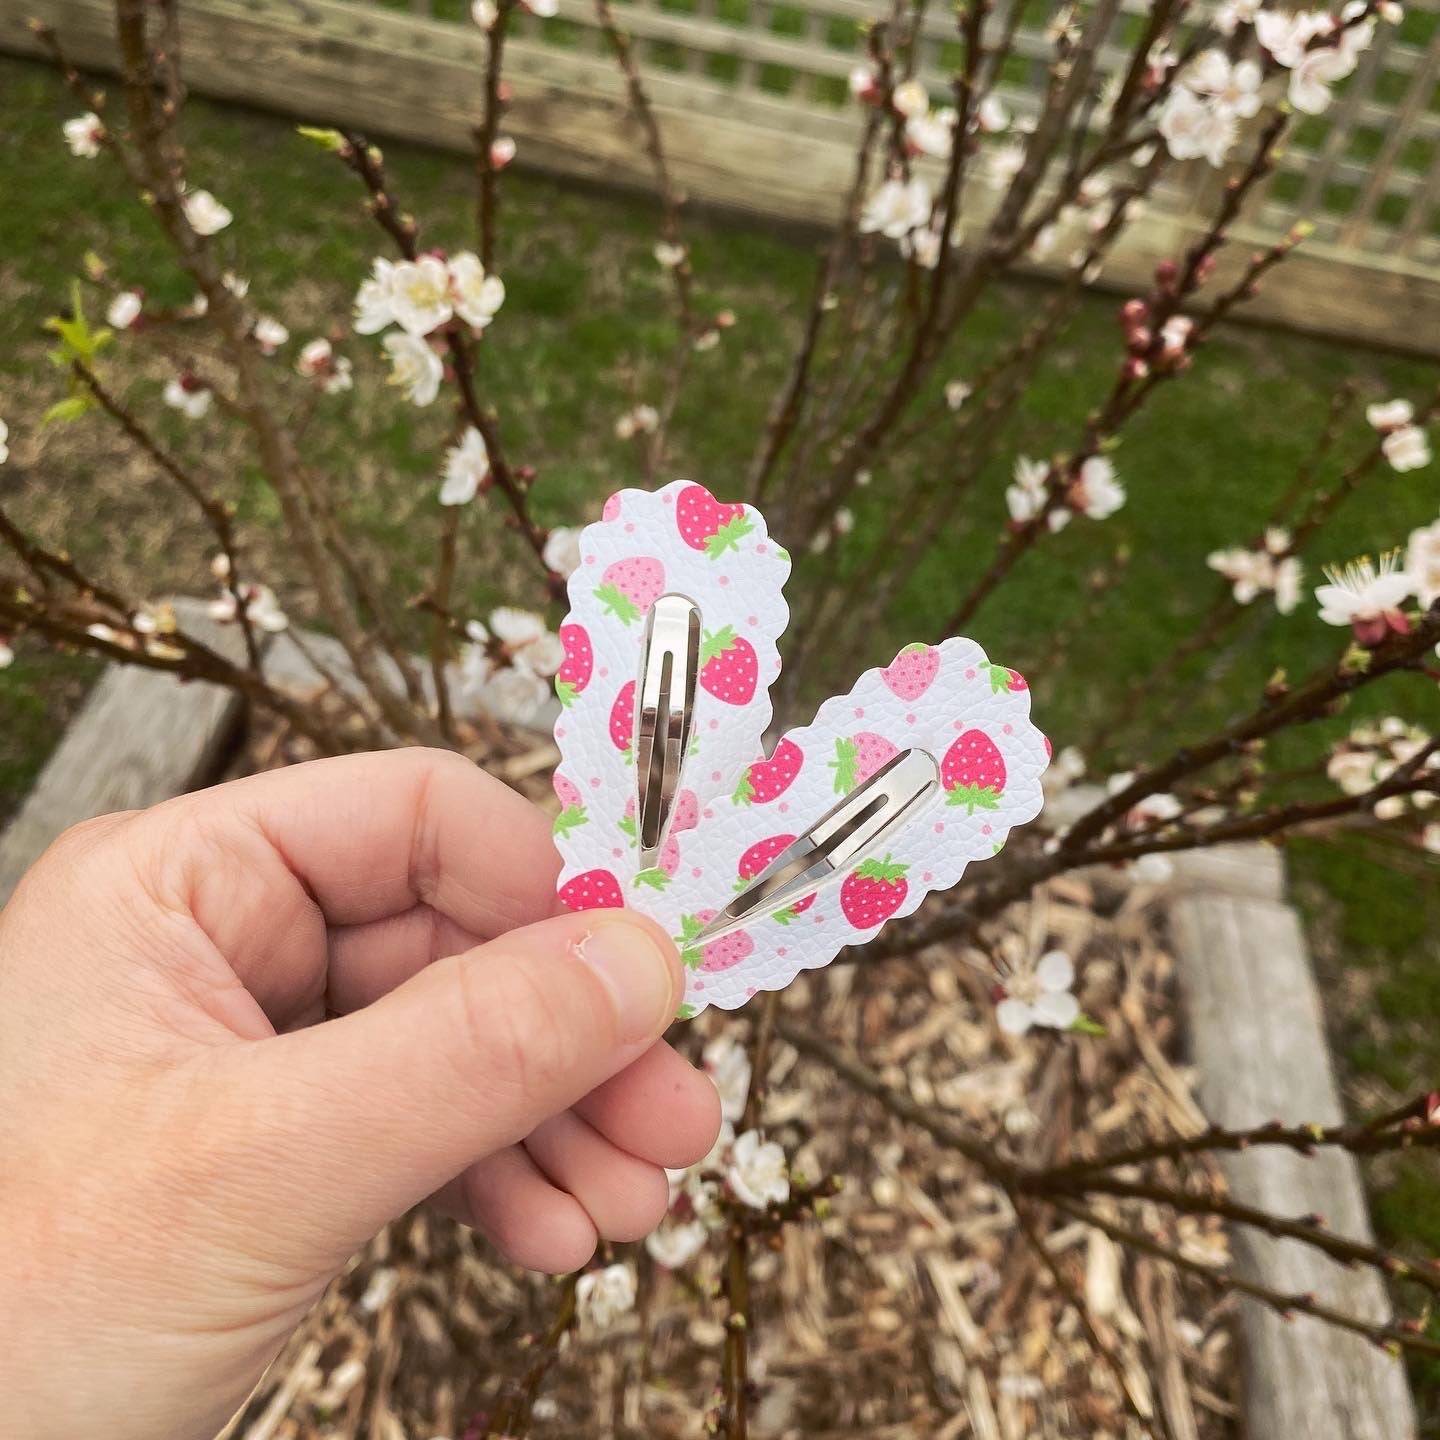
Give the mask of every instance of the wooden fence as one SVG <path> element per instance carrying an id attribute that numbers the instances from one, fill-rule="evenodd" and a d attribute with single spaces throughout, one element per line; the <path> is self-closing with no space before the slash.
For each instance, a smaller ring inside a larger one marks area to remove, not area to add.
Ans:
<path id="1" fill-rule="evenodd" d="M 1440 0 L 1411 0 L 1402 27 L 1384 26 L 1326 115 L 1303 118 L 1239 239 L 1263 242 L 1304 218 L 1315 225 L 1314 237 L 1270 280 L 1253 313 L 1294 327 L 1440 354 Z M 880 0 L 615 0 L 617 16 L 638 47 L 678 181 L 699 201 L 772 219 L 814 224 L 832 220 L 848 178 L 858 117 L 845 82 Z M 313 121 L 363 124 L 372 131 L 461 147 L 470 146 L 485 46 L 461 0 L 181 0 L 187 75 L 197 91 L 275 108 Z M 517 98 L 505 121 L 529 166 L 626 185 L 648 186 L 648 169 L 590 0 L 561 0 L 561 15 L 547 20 L 523 14 L 506 56 Z M 1132 285 L 1196 230 L 1200 203 L 1215 196 L 1215 172 L 1199 163 L 1179 168 L 1107 267 L 1109 281 Z M 115 63 L 110 0 L 0 0 L 0 49 L 37 53 L 26 22 L 37 11 L 52 22 L 78 60 L 103 69 Z M 1000 79 L 1001 97 L 1018 116 L 1033 112 L 1050 48 L 1042 28 L 1052 6 L 1032 0 Z M 942 96 L 958 56 L 954 22 L 944 6 L 929 7 L 920 38 L 920 74 Z M 1116 65 L 1148 4 L 1127 0 L 1101 65 Z M 967 195 L 966 205 L 983 208 L 988 197 Z"/>

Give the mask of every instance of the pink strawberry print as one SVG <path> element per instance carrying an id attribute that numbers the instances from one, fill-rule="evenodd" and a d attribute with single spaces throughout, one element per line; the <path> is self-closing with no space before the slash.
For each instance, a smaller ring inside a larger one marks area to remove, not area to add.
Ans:
<path id="1" fill-rule="evenodd" d="M 574 912 L 600 908 L 623 908 L 624 900 L 620 883 L 612 872 L 602 869 L 593 869 L 574 877 L 559 889 L 559 899 Z"/>
<path id="2" fill-rule="evenodd" d="M 693 791 L 681 790 L 675 798 L 670 824 L 670 834 L 678 834 L 695 828 L 699 820 L 698 799 Z M 638 843 L 637 808 L 636 798 L 632 795 L 627 800 L 622 818 L 617 824 L 619 829 L 628 836 L 632 847 Z"/>
<path id="3" fill-rule="evenodd" d="M 674 937 L 681 950 L 681 962 L 689 969 L 707 973 L 714 973 L 731 969 L 749 957 L 754 949 L 754 943 L 745 931 L 736 931 L 700 946 L 696 939 L 707 923 L 715 918 L 715 910 L 702 910 L 693 915 L 681 915 L 681 933 Z"/>
<path id="4" fill-rule="evenodd" d="M 666 838 L 660 849 L 655 866 L 639 871 L 634 878 L 633 884 L 637 886 L 647 886 L 661 892 L 666 888 L 678 869 L 680 861 L 680 853 L 678 841 L 673 834 Z"/>
<path id="5" fill-rule="evenodd" d="M 908 892 L 908 884 L 905 877 L 908 866 L 892 863 L 888 854 L 884 860 L 866 860 L 842 882 L 840 894 L 841 909 L 848 922 L 857 930 L 872 929 L 890 918 L 903 903 Z"/>
<path id="6" fill-rule="evenodd" d="M 911 703 L 920 698 L 935 680 L 940 666 L 940 653 L 936 648 L 920 643 L 905 646 L 891 664 L 880 672 L 884 683 L 898 698 Z"/>
<path id="7" fill-rule="evenodd" d="M 992 693 L 1009 692 L 1021 692 L 1028 689 L 1028 685 L 1024 678 L 1018 671 L 986 661 L 984 668 L 988 671 Z"/>
<path id="8" fill-rule="evenodd" d="M 558 838 L 566 836 L 573 830 L 586 823 L 588 819 L 580 790 L 572 781 L 557 771 L 553 777 L 553 786 L 562 808 L 552 823 L 552 834 Z"/>
<path id="9" fill-rule="evenodd" d="M 800 748 L 790 739 L 782 739 L 769 759 L 756 761 L 746 770 L 732 795 L 734 804 L 762 804 L 775 800 L 788 789 L 800 772 L 804 757 Z"/>
<path id="10" fill-rule="evenodd" d="M 606 611 L 628 625 L 636 623 L 664 591 L 665 581 L 664 567 L 657 558 L 636 556 L 614 562 L 602 573 L 601 582 L 594 593 Z"/>
<path id="11" fill-rule="evenodd" d="M 853 737 L 837 739 L 835 758 L 828 762 L 835 776 L 834 789 L 837 794 L 845 794 L 871 777 L 899 752 L 894 743 L 874 732 L 858 732 Z"/>
<path id="12" fill-rule="evenodd" d="M 676 501 L 676 518 L 680 536 L 690 548 L 704 552 L 712 561 L 738 546 L 740 540 L 753 532 L 754 527 L 743 504 L 718 502 L 704 486 L 693 484 L 681 491 Z"/>
<path id="13" fill-rule="evenodd" d="M 941 764 L 941 785 L 947 793 L 947 804 L 954 806 L 964 806 L 968 814 L 973 815 L 977 809 L 996 810 L 1007 781 L 1007 772 L 1003 757 L 993 741 L 982 730 L 972 729 L 961 734 L 948 749 Z"/>
<path id="14" fill-rule="evenodd" d="M 632 680 L 626 683 L 619 692 L 612 706 L 609 719 L 609 732 L 612 743 L 629 757 L 633 745 L 634 709 L 636 682 Z"/>
<path id="15" fill-rule="evenodd" d="M 593 649 L 588 632 L 582 625 L 570 623 L 561 626 L 557 634 L 564 648 L 565 658 L 556 675 L 556 692 L 561 705 L 567 707 L 584 691 L 592 676 L 594 662 Z"/>
<path id="16" fill-rule="evenodd" d="M 741 857 L 737 865 L 738 874 L 737 891 L 743 890 L 748 883 L 758 875 L 796 838 L 794 834 L 778 834 L 754 843 Z M 817 896 L 813 893 L 798 900 L 770 917 L 782 924 L 787 924 L 813 904 Z"/>
<path id="17" fill-rule="evenodd" d="M 709 693 L 725 703 L 738 706 L 746 705 L 753 698 L 758 682 L 759 670 L 756 652 L 748 639 L 736 635 L 732 627 L 726 626 L 716 632 L 705 632 L 700 651 L 701 669 L 698 682 Z"/>

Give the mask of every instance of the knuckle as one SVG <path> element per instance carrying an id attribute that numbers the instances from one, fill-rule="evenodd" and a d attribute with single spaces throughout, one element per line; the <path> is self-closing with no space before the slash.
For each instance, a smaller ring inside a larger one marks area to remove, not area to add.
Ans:
<path id="1" fill-rule="evenodd" d="M 534 970 L 522 965 L 507 966 L 503 960 L 493 965 L 460 964 L 459 973 L 464 1041 L 472 1054 L 484 1056 L 484 1067 L 494 1087 L 516 1096 L 546 1096 L 559 1088 L 570 1069 L 574 1047 L 559 998 Z"/>

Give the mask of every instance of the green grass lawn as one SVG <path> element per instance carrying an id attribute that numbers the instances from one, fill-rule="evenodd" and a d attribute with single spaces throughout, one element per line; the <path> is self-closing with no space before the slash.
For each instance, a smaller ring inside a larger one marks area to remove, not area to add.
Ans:
<path id="1" fill-rule="evenodd" d="M 1205 347 L 1192 372 L 1157 395 L 1114 457 L 1131 499 L 1105 524 L 1078 521 L 1040 548 L 971 628 L 990 653 L 1030 672 L 1039 719 L 1059 745 L 1089 733 L 1122 693 L 1147 706 L 1143 680 L 1214 591 L 1203 557 L 1250 534 L 1306 451 L 1337 383 L 1355 377 L 1375 396 L 1424 394 L 1440 377 L 1435 366 L 1263 330 L 1230 329 Z M 58 127 L 76 108 L 48 68 L 0 59 L 0 414 L 11 424 L 12 466 L 0 471 L 0 492 L 22 517 L 139 594 L 208 589 L 207 549 L 185 510 L 98 420 L 41 431 L 34 420 L 60 392 L 41 325 L 59 307 L 87 249 L 103 255 L 117 284 L 141 284 L 157 304 L 187 300 L 145 216 L 104 163 L 71 159 Z M 385 399 L 379 345 L 346 330 L 349 298 L 382 244 L 347 173 L 278 119 L 195 101 L 187 113 L 191 176 L 237 211 L 219 244 L 261 308 L 283 318 L 297 343 L 325 332 L 356 362 L 357 390 L 324 405 L 306 433 L 314 462 L 331 477 L 364 550 L 403 597 L 421 589 L 435 541 L 438 459 L 449 415 L 441 404 L 421 412 Z M 664 278 L 653 260 L 654 214 L 647 204 L 512 171 L 504 177 L 501 264 L 509 299 L 483 345 L 484 387 L 502 416 L 510 455 L 538 467 L 535 505 L 542 522 L 589 520 L 609 490 L 639 480 L 635 451 L 613 438 L 614 417 L 638 400 L 659 398 L 673 337 Z M 1308 842 L 1292 847 L 1292 870 L 1326 977 L 1351 1100 L 1364 1108 L 1440 1075 L 1440 908 L 1433 872 Z M 693 381 L 676 418 L 672 474 L 692 474 L 723 497 L 737 486 L 804 312 L 814 252 L 763 232 L 695 219 L 689 227 L 702 304 L 733 308 L 739 322 L 717 351 L 695 357 Z M 990 555 L 1004 515 L 1003 490 L 1014 455 L 1063 447 L 1110 382 L 1118 345 L 1115 298 L 1097 294 L 1082 305 L 986 474 L 949 516 L 873 645 L 877 655 L 906 637 L 929 636 Z M 128 337 L 112 353 L 135 404 L 237 502 L 255 558 L 284 575 L 275 507 L 252 464 L 218 420 L 185 427 L 157 403 L 168 366 L 136 356 Z M 89 671 L 75 658 L 47 658 L 27 643 L 15 668 L 0 674 L 0 817 L 19 800 Z M 1299 674 L 1336 653 L 1337 634 L 1319 625 L 1309 603 L 1248 633 L 1221 678 L 1197 691 L 1178 730 L 1190 735 L 1232 710 L 1280 663 Z M 1375 474 L 1312 552 L 1318 562 L 1397 544 L 1440 506 L 1440 466 L 1407 475 Z M 426 243 L 464 245 L 471 229 L 471 171 L 463 158 L 386 145 L 393 184 L 423 222 Z M 1386 1237 L 1440 1252 L 1436 1167 L 1418 1160 L 1388 1172 L 1376 1213 Z M 460 592 L 470 610 L 513 594 L 526 573 L 480 505 L 468 512 Z M 938 381 L 973 374 L 1039 305 L 1044 291 L 1022 284 L 996 291 L 979 309 Z M 1085 599 L 1086 577 L 1120 547 L 1131 552 L 1126 578 L 1060 657 L 1052 654 L 1054 633 Z M 844 561 L 856 571 L 886 500 L 879 466 Z M 945 465 L 944 431 L 907 463 Z M 1436 723 L 1434 696 L 1415 687 L 1414 703 Z M 1366 435 L 1358 416 L 1347 438 L 1351 454 Z M 298 614 L 307 597 L 281 585 Z M 807 537 L 782 537 L 800 553 Z"/>

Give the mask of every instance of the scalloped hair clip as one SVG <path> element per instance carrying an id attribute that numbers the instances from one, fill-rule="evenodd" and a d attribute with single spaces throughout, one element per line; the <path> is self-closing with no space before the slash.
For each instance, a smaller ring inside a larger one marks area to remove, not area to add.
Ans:
<path id="1" fill-rule="evenodd" d="M 571 909 L 628 906 L 653 917 L 675 937 L 688 970 L 684 1017 L 713 1004 L 730 1010 L 832 960 L 843 947 L 872 939 L 889 919 L 912 913 L 929 893 L 953 887 L 969 864 L 999 852 L 1011 828 L 1037 815 L 1050 744 L 1030 720 L 1026 682 L 966 639 L 905 646 L 888 667 L 863 672 L 847 694 L 825 701 L 810 724 L 786 733 L 767 756 L 762 743 L 772 715 L 769 688 L 781 671 L 777 644 L 789 618 L 783 590 L 790 562 L 753 506 L 720 503 L 700 484 L 675 482 L 656 492 L 621 490 L 580 538 L 581 562 L 569 581 L 570 613 L 559 632 L 567 655 L 556 681 L 559 695 L 556 841 L 563 861 L 558 894 Z"/>

